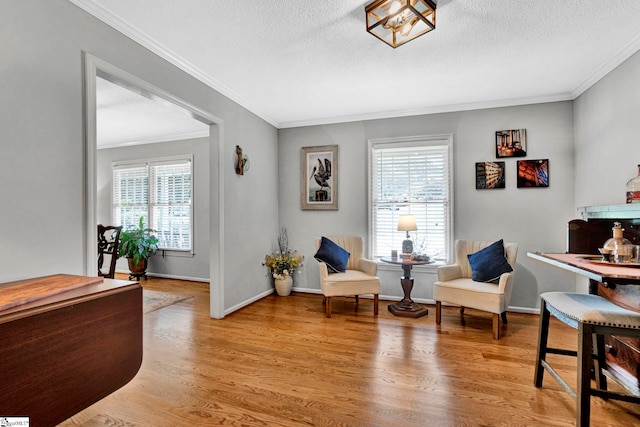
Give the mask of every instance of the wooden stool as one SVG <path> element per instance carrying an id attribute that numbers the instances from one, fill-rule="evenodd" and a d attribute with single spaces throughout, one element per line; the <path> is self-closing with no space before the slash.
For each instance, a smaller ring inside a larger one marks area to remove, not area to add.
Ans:
<path id="1" fill-rule="evenodd" d="M 589 426 L 590 418 L 590 397 L 594 396 L 631 402 L 640 404 L 640 397 L 615 392 L 607 391 L 606 378 L 602 372 L 605 362 L 603 334 L 610 334 L 619 336 L 640 337 L 640 314 L 623 308 L 597 295 L 560 292 L 549 292 L 541 294 L 541 309 L 535 377 L 535 386 L 539 388 L 542 384 L 545 368 L 552 376 L 576 402 L 576 426 Z M 564 323 L 578 330 L 578 352 L 574 351 L 547 347 L 550 313 Z M 545 360 L 548 353 L 577 357 L 577 388 L 576 393 Z M 592 363 L 595 369 L 596 388 L 591 387 L 591 371 Z M 593 354 L 594 334 L 596 338 L 595 354 Z"/>

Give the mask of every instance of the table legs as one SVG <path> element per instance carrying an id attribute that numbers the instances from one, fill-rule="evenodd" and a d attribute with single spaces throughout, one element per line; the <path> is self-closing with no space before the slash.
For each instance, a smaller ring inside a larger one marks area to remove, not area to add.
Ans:
<path id="1" fill-rule="evenodd" d="M 403 290 L 404 296 L 401 301 L 388 306 L 388 310 L 394 315 L 399 316 L 415 318 L 423 316 L 428 314 L 428 309 L 420 304 L 414 302 L 411 298 L 411 293 L 414 281 L 410 274 L 410 266 L 403 266 L 405 274 L 401 279 L 401 285 Z"/>

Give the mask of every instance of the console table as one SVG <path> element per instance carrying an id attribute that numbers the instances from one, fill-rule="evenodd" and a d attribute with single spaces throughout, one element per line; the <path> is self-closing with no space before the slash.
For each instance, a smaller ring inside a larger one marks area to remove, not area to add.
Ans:
<path id="1" fill-rule="evenodd" d="M 137 282 L 70 275 L 54 275 L 45 277 L 0 284 L 0 416 L 18 415 L 28 417 L 32 426 L 55 426 L 123 386 L 135 376 L 142 362 L 142 288 Z"/>
<path id="2" fill-rule="evenodd" d="M 403 299 L 399 302 L 388 305 L 388 309 L 393 315 L 406 317 L 417 318 L 428 314 L 428 309 L 422 305 L 414 302 L 411 298 L 411 292 L 413 288 L 414 279 L 411 276 L 412 266 L 428 264 L 432 261 L 397 258 L 382 257 L 381 260 L 384 262 L 402 266 L 403 270 L 403 275 L 401 278 L 401 284 L 404 295 Z"/>

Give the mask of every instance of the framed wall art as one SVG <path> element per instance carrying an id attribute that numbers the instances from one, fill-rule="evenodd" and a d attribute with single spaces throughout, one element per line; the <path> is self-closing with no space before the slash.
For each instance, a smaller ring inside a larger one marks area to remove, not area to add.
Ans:
<path id="1" fill-rule="evenodd" d="M 517 188 L 538 187 L 549 187 L 549 159 L 543 159 L 541 160 L 521 160 L 517 161 Z"/>
<path id="2" fill-rule="evenodd" d="M 505 189 L 505 162 L 480 162 L 476 164 L 476 189 Z"/>
<path id="3" fill-rule="evenodd" d="M 525 157 L 527 148 L 526 141 L 526 129 L 519 129 L 515 130 L 504 130 L 496 131 L 496 158 L 511 157 Z"/>
<path id="4" fill-rule="evenodd" d="M 306 210 L 338 210 L 338 145 L 327 145 L 329 146 L 301 147 L 301 209 Z"/>

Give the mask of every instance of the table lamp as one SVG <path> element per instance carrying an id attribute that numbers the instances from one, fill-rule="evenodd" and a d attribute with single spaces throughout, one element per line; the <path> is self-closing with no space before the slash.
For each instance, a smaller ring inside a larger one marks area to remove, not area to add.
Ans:
<path id="1" fill-rule="evenodd" d="M 399 215 L 397 230 L 400 231 L 406 231 L 406 240 L 403 241 L 402 246 L 402 253 L 409 254 L 413 252 L 413 244 L 410 238 L 409 231 L 417 231 L 417 226 L 415 216 L 410 214 L 405 215 Z"/>

